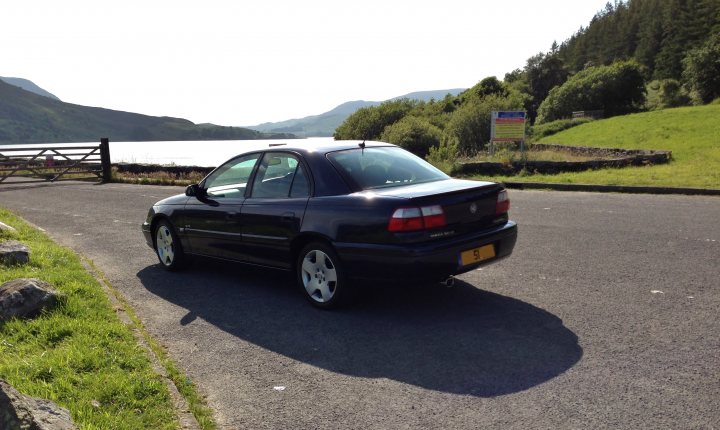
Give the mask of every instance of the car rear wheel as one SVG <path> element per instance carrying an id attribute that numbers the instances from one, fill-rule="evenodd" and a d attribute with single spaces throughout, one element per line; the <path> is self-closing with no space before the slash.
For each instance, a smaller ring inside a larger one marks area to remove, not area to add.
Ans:
<path id="1" fill-rule="evenodd" d="M 163 267 L 168 270 L 173 271 L 179 270 L 185 266 L 186 260 L 179 238 L 174 228 L 170 222 L 166 220 L 161 220 L 157 225 L 155 231 L 155 250 L 159 260 Z"/>
<path id="2" fill-rule="evenodd" d="M 340 261 L 332 247 L 320 242 L 314 242 L 304 247 L 300 253 L 297 264 L 297 274 L 299 283 L 309 301 L 316 307 L 327 309 L 339 306 L 347 302 L 351 295 L 351 285 L 345 280 Z"/>

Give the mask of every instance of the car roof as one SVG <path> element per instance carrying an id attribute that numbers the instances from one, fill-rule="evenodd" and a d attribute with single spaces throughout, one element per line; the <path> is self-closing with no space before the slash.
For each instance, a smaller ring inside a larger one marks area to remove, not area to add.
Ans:
<path id="1" fill-rule="evenodd" d="M 374 147 L 394 147 L 395 145 L 389 143 L 374 141 L 352 140 L 318 140 L 294 139 L 283 142 L 274 142 L 269 144 L 264 150 L 273 150 L 271 149 L 297 151 L 306 153 L 319 152 L 325 153 L 343 150 L 362 148 L 363 142 L 365 148 Z"/>

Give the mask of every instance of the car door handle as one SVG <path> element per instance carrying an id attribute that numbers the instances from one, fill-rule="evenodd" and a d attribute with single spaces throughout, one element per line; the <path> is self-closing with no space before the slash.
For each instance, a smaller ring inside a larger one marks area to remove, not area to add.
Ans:
<path id="1" fill-rule="evenodd" d="M 295 219 L 295 213 L 293 212 L 286 212 L 281 215 L 281 220 L 284 222 L 293 222 Z"/>
<path id="2" fill-rule="evenodd" d="M 226 213 L 225 215 L 225 219 L 230 221 L 235 220 L 239 217 L 239 213 L 233 212 L 229 213 Z"/>

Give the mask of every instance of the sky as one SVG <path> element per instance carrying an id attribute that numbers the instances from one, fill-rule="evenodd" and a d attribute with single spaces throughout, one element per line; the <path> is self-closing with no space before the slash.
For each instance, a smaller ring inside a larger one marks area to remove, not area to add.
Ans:
<path id="1" fill-rule="evenodd" d="M 549 50 L 554 41 L 563 42 L 594 16 L 608 0 L 431 0 L 294 1 L 290 0 L 208 0 L 200 1 L 132 0 L 114 1 L 92 0 L 3 0 L 0 11 L 0 76 L 27 78 L 66 102 L 159 116 L 181 117 L 196 122 L 240 127 L 321 114 L 342 103 L 355 100 L 381 101 L 416 91 L 468 88 L 490 75 L 502 79 L 507 72 L 523 67 L 528 57 Z"/>

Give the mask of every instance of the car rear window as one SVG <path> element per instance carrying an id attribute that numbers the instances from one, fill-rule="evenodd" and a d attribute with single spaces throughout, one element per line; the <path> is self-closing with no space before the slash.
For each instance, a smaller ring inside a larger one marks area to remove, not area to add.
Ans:
<path id="1" fill-rule="evenodd" d="M 384 188 L 422 183 L 448 179 L 448 176 L 424 160 L 407 151 L 397 147 L 372 147 L 346 150 L 328 153 L 327 156 L 333 165 L 360 189 Z"/>

